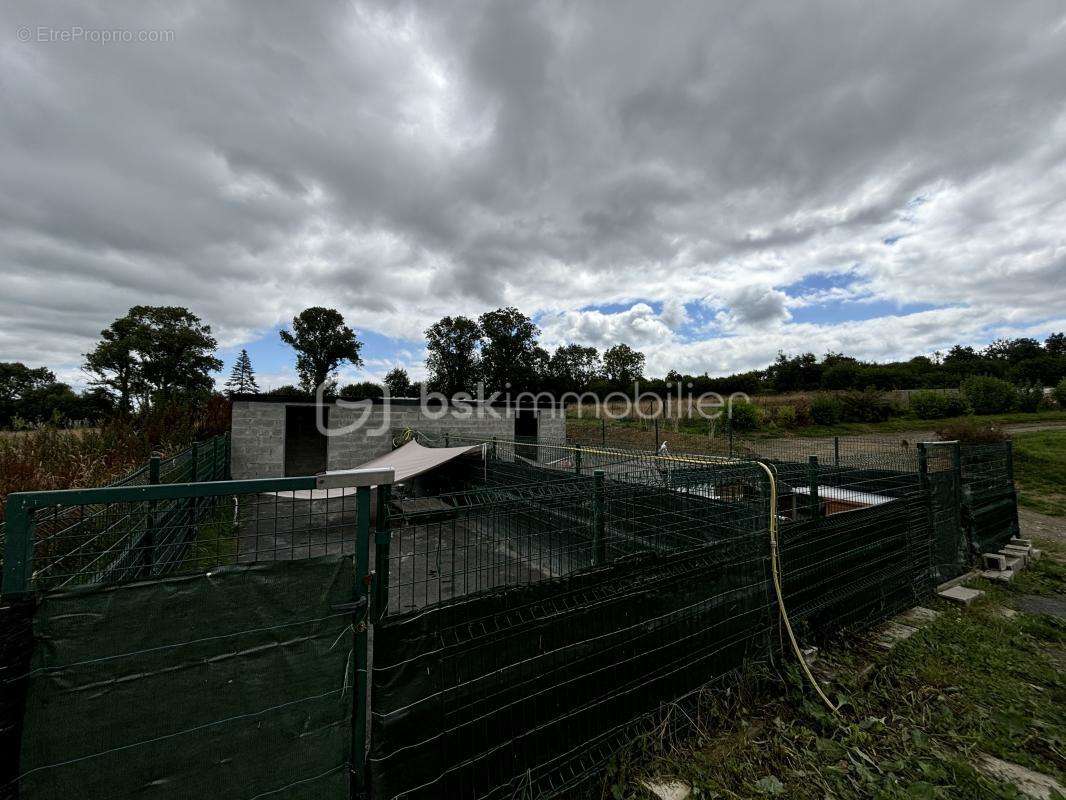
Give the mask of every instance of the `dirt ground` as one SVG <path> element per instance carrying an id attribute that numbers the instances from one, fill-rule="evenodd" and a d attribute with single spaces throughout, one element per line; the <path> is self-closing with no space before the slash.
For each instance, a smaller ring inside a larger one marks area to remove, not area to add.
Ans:
<path id="1" fill-rule="evenodd" d="M 1054 541 L 1060 544 L 1066 544 L 1066 518 L 1045 515 L 1024 507 L 1019 506 L 1019 520 L 1021 531 L 1024 537 Z"/>

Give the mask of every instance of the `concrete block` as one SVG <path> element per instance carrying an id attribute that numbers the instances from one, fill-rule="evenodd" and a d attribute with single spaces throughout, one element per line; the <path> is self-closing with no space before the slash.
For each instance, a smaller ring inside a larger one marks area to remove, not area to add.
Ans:
<path id="1" fill-rule="evenodd" d="M 645 788 L 654 796 L 660 800 L 688 800 L 692 794 L 691 788 L 685 784 L 679 781 L 663 781 L 663 782 L 644 780 L 642 782 Z"/>
<path id="2" fill-rule="evenodd" d="M 1026 538 L 1012 537 L 1009 544 L 1020 546 L 1027 547 L 1032 547 L 1032 541 Z"/>
<path id="3" fill-rule="evenodd" d="M 999 552 L 1007 559 L 1007 570 L 1022 570 L 1025 566 L 1025 557 L 1002 550 Z"/>
<path id="4" fill-rule="evenodd" d="M 905 625 L 894 621 L 889 621 L 874 629 L 871 639 L 875 645 L 885 650 L 891 650 L 900 642 L 910 638 L 918 629 L 909 625 Z"/>
<path id="5" fill-rule="evenodd" d="M 957 604 L 965 606 L 969 605 L 975 600 L 985 594 L 982 591 L 959 585 L 938 592 L 938 596 L 944 599 Z"/>
<path id="6" fill-rule="evenodd" d="M 1031 547 L 1023 547 L 1021 546 L 1008 544 L 1004 546 L 1002 552 L 1021 559 L 1023 564 L 1027 566 L 1030 559 Z"/>
<path id="7" fill-rule="evenodd" d="M 985 570 L 1007 570 L 1007 557 L 1000 553 L 984 553 L 982 556 L 982 564 Z"/>
<path id="8" fill-rule="evenodd" d="M 992 581 L 995 581 L 1005 583 L 1012 581 L 1016 571 L 1012 569 L 1000 570 L 992 570 L 985 570 L 981 572 L 982 577 Z"/>
<path id="9" fill-rule="evenodd" d="M 1032 562 L 1039 561 L 1042 556 L 1042 550 L 1035 548 L 1033 548 L 1030 553 L 1030 557 Z"/>
<path id="10" fill-rule="evenodd" d="M 919 606 L 908 610 L 897 616 L 898 621 L 913 627 L 919 628 L 932 622 L 940 616 L 940 613 L 934 610 Z"/>

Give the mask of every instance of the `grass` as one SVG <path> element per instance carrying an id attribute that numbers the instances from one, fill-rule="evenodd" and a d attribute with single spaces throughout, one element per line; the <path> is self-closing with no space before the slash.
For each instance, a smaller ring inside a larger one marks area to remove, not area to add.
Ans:
<path id="1" fill-rule="evenodd" d="M 830 426 L 811 425 L 791 428 L 764 428 L 736 434 L 739 439 L 793 437 L 799 438 L 866 435 L 884 435 L 919 430 L 934 430 L 952 424 L 973 420 L 989 425 L 1054 423 L 1066 423 L 1066 411 L 1052 410 L 1031 413 L 1019 412 L 975 417 L 967 416 L 930 420 L 907 416 L 896 417 L 880 423 L 842 423 Z M 723 439 L 724 429 L 721 420 L 712 428 L 707 419 L 679 419 L 676 433 L 672 420 L 660 421 L 661 439 L 673 434 L 705 440 L 712 431 L 717 439 Z M 647 437 L 647 430 L 653 430 L 654 423 L 650 420 L 624 419 L 607 421 L 607 443 L 624 443 L 618 438 Z M 600 420 L 595 418 L 567 416 L 567 434 L 574 438 L 596 439 L 600 434 Z"/>
<path id="2" fill-rule="evenodd" d="M 1062 669 L 1066 647 L 1066 623 L 1053 617 L 1020 613 L 1010 620 L 1001 612 L 1018 592 L 1060 595 L 1066 590 L 1064 553 L 1053 551 L 1007 588 L 989 587 L 987 596 L 966 610 L 938 604 L 942 616 L 884 656 L 853 642 L 843 642 L 820 655 L 817 665 L 832 696 L 843 702 L 840 719 L 818 704 L 791 665 L 778 674 L 766 673 L 706 698 L 694 735 L 658 759 L 636 756 L 618 761 L 595 796 L 624 800 L 649 797 L 637 780 L 644 775 L 679 778 L 693 787 L 695 798 L 900 798 L 1022 798 L 1017 788 L 988 777 L 973 766 L 981 752 L 1034 769 L 1066 784 L 1066 672 Z"/>
<path id="3" fill-rule="evenodd" d="M 1066 516 L 1066 430 L 1048 430 L 1014 435 L 1015 476 L 1019 491 L 1019 503 L 1041 513 L 1056 516 Z"/>

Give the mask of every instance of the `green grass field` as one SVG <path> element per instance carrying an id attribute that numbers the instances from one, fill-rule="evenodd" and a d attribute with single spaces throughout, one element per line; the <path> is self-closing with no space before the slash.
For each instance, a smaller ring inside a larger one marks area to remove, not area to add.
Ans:
<path id="1" fill-rule="evenodd" d="M 1015 477 L 1019 490 L 1020 503 L 1041 513 L 1056 516 L 1066 516 L 1066 430 L 1048 430 L 1029 433 L 1020 433 L 1013 436 L 1015 456 Z"/>

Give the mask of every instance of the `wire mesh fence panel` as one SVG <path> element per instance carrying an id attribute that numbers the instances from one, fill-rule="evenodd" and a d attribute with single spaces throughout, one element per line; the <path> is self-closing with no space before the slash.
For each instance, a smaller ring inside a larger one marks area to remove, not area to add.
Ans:
<path id="1" fill-rule="evenodd" d="M 786 608 L 797 629 L 811 635 L 823 636 L 846 627 L 872 624 L 913 606 L 932 590 L 932 533 L 929 525 L 924 497 L 916 484 L 911 494 L 872 506 L 783 524 L 780 532 L 781 560 Z"/>
<path id="2" fill-rule="evenodd" d="M 942 582 L 958 576 L 968 569 L 971 559 L 965 529 L 962 523 L 962 489 L 959 470 L 959 448 L 957 442 L 928 445 L 925 479 L 929 495 L 930 519 L 933 532 L 933 566 L 938 580 Z"/>
<path id="3" fill-rule="evenodd" d="M 20 753 L 8 754 L 17 769 L 13 784 L 24 798 L 79 798 L 109 800 L 148 793 L 158 798 L 221 797 L 347 797 L 353 749 L 353 613 L 350 607 L 357 587 L 351 558 L 329 557 L 288 564 L 263 564 L 123 585 L 44 594 L 33 614 L 32 653 L 27 674 L 5 684 L 5 693 L 21 693 L 26 700 Z"/>
<path id="4" fill-rule="evenodd" d="M 641 734 L 663 704 L 682 699 L 753 658 L 766 657 L 773 610 L 767 577 L 768 538 L 755 532 L 727 545 L 710 545 L 670 555 L 645 554 L 555 580 L 480 593 L 386 619 L 375 628 L 373 675 L 370 772 L 377 798 L 489 798 L 554 796 L 600 770 L 606 756 Z"/>
<path id="5" fill-rule="evenodd" d="M 995 552 L 1020 533 L 1017 510 L 1017 497 L 1013 482 L 1012 448 L 1010 441 L 981 445 L 961 445 L 960 450 L 960 476 L 963 486 L 963 513 L 975 553 Z"/>
<path id="6" fill-rule="evenodd" d="M 107 555 L 119 557 L 123 533 L 136 524 L 133 519 L 123 520 L 112 510 L 93 508 L 83 504 L 73 504 L 66 506 L 58 505 L 42 516 L 45 536 L 52 542 L 42 547 L 46 558 L 67 558 L 69 567 L 80 563 L 91 576 L 108 570 Z M 229 472 L 229 434 L 222 434 L 165 459 L 156 457 L 104 488 L 130 488 L 149 485 L 224 480 Z M 8 525 L 6 521 L 0 524 L 0 569 L 4 563 Z M 73 552 L 57 550 L 68 544 Z"/>
<path id="7" fill-rule="evenodd" d="M 204 571 L 229 564 L 301 559 L 355 552 L 358 511 L 355 489 L 286 489 L 297 480 L 313 486 L 312 478 L 233 482 L 211 482 L 42 493 L 14 496 L 22 510 L 29 572 L 21 576 L 25 590 L 54 590 L 86 585 L 119 583 L 171 574 Z M 5 578 L 4 592 L 17 591 Z"/>
<path id="8" fill-rule="evenodd" d="M 508 484 L 499 479 L 484 488 L 432 497 L 397 499 L 392 510 L 389 555 L 389 613 L 423 607 L 446 599 L 494 587 L 525 584 L 559 576 L 592 564 L 592 478 L 568 477 L 564 479 L 527 484 Z"/>

